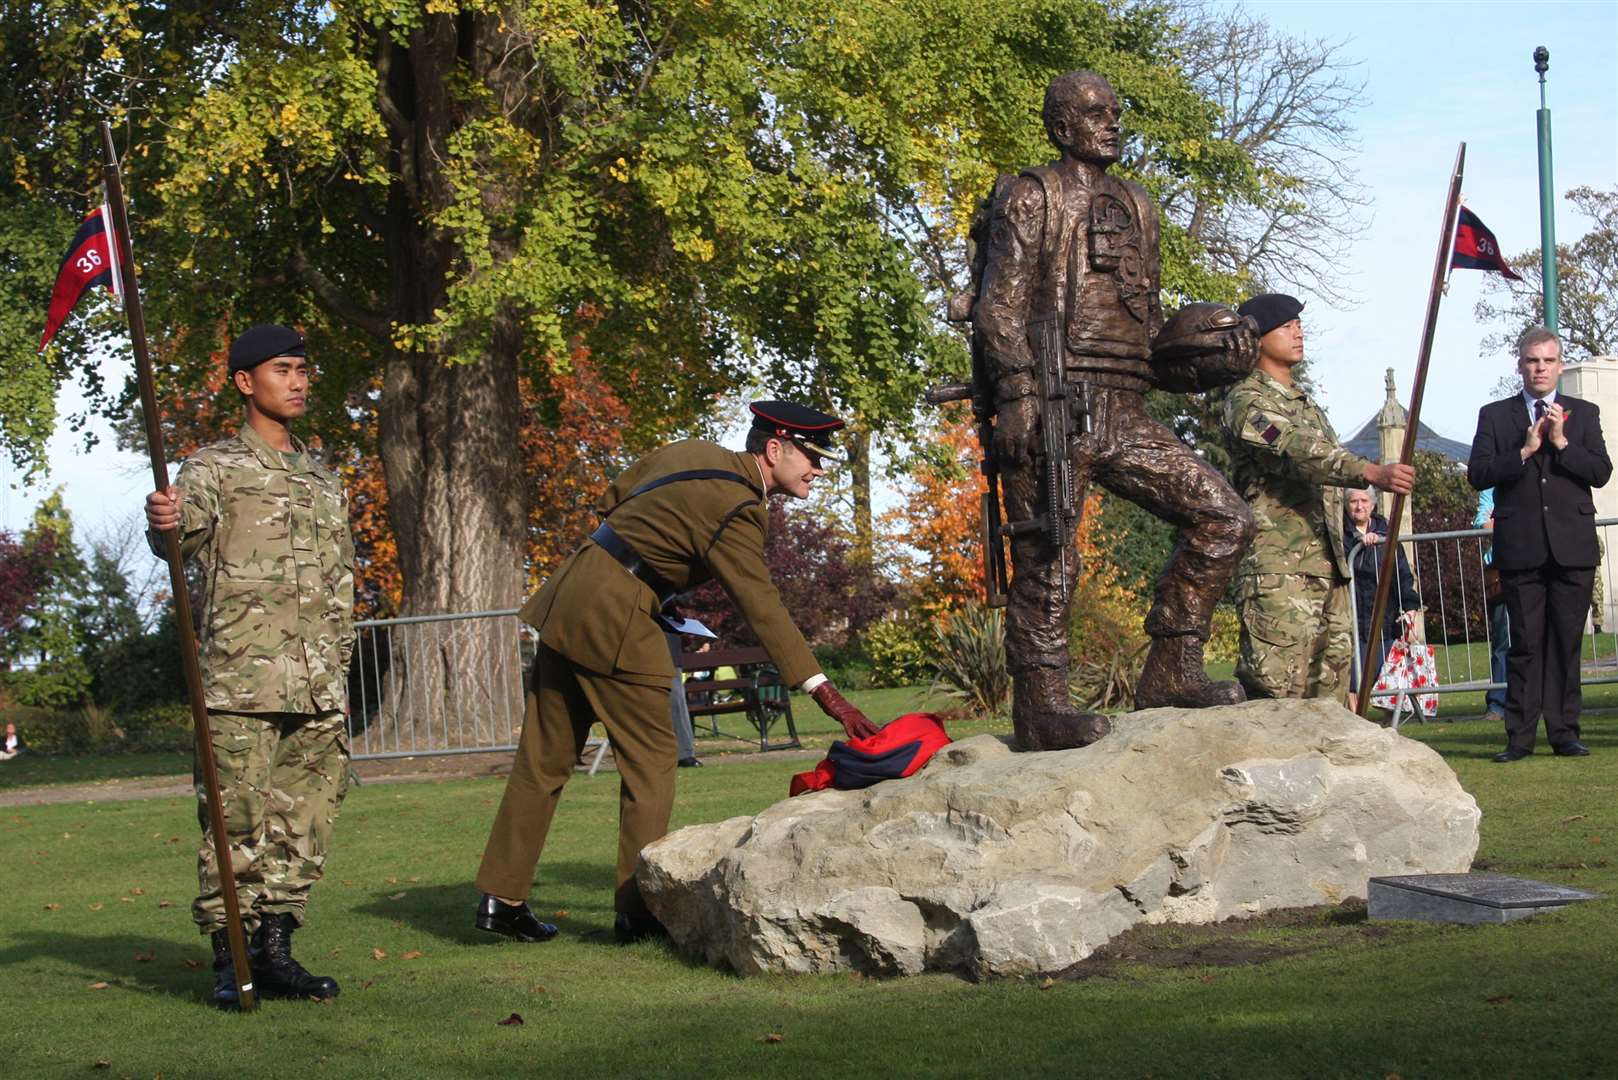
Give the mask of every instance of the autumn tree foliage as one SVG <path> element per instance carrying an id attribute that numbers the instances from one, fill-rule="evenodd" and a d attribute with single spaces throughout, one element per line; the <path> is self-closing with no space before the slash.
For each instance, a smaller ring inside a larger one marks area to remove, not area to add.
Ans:
<path id="1" fill-rule="evenodd" d="M 964 405 L 950 405 L 942 413 L 942 422 L 912 469 L 904 502 L 887 516 L 887 527 L 921 556 L 907 568 L 905 579 L 913 592 L 915 608 L 929 615 L 956 610 L 969 603 L 982 601 L 984 594 L 984 563 L 982 547 L 980 505 L 988 484 L 979 467 L 980 453 L 969 411 Z"/>
<path id="2" fill-rule="evenodd" d="M 783 498 L 771 500 L 764 561 L 794 623 L 813 647 L 848 645 L 864 628 L 891 611 L 899 595 L 897 584 L 874 571 L 869 561 L 850 558 L 854 545 L 850 537 L 812 511 L 788 512 Z M 718 582 L 711 582 L 695 591 L 680 606 L 681 611 L 702 621 L 727 645 L 758 645 L 758 640 Z"/>
<path id="3" fill-rule="evenodd" d="M 582 543 L 599 522 L 594 505 L 621 466 L 630 411 L 603 376 L 588 349 L 575 340 L 568 368 L 551 373 L 548 386 L 538 386 L 526 377 L 519 383 L 525 410 L 520 436 L 527 515 L 527 573 L 530 593 Z"/>

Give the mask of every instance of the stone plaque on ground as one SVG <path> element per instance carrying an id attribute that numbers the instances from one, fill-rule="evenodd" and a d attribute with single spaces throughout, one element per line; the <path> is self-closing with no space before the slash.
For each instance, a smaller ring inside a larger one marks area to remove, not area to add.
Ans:
<path id="1" fill-rule="evenodd" d="M 1487 873 L 1466 874 L 1428 874 L 1374 877 L 1368 881 L 1368 917 L 1373 920 L 1415 920 L 1474 924 L 1512 921 L 1579 902 L 1602 898 L 1602 894 L 1532 880 Z"/>

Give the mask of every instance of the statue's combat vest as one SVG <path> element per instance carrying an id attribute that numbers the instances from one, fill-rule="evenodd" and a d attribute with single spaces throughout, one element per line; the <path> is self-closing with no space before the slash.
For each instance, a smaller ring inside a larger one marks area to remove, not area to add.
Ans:
<path id="1" fill-rule="evenodd" d="M 1046 216 L 1040 264 L 1044 275 L 1034 290 L 1032 315 L 1048 312 L 1059 303 L 1065 315 L 1063 334 L 1069 369 L 1112 373 L 1148 380 L 1150 340 L 1158 321 L 1154 253 L 1158 237 L 1142 195 L 1126 182 L 1103 173 L 1093 186 L 1082 186 L 1047 164 L 1023 172 L 1039 182 L 1044 192 Z"/>

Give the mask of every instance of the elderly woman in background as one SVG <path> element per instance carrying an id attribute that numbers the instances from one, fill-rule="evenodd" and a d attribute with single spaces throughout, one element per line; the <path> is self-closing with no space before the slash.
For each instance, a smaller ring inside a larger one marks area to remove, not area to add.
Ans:
<path id="1" fill-rule="evenodd" d="M 1348 490 L 1345 509 L 1344 534 L 1345 547 L 1350 551 L 1360 548 L 1352 563 L 1354 599 L 1358 630 L 1358 646 L 1351 678 L 1351 689 L 1358 691 L 1365 657 L 1364 652 L 1369 642 L 1372 612 L 1383 555 L 1379 546 L 1388 535 L 1388 523 L 1380 513 L 1375 512 L 1372 488 Z M 1392 641 L 1399 636 L 1399 614 L 1404 611 L 1419 610 L 1422 606 L 1408 562 L 1403 551 L 1396 552 L 1397 589 L 1391 591 L 1386 609 L 1377 664 L 1371 669 L 1373 682 Z"/>

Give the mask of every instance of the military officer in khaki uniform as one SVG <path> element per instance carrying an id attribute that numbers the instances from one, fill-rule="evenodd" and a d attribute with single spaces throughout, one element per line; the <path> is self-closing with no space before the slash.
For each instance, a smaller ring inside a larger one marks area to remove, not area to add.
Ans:
<path id="1" fill-rule="evenodd" d="M 200 567 L 204 593 L 196 605 L 200 662 L 240 910 L 251 944 L 254 983 L 261 996 L 327 998 L 339 993 L 335 980 L 311 975 L 291 956 L 291 941 L 314 883 L 320 879 L 347 777 L 346 676 L 353 644 L 353 549 L 345 494 L 338 477 L 315 461 L 288 425 L 305 412 L 309 378 L 302 335 L 282 326 L 254 326 L 233 341 L 228 355 L 232 382 L 245 401 L 245 421 L 236 437 L 201 448 L 184 463 L 175 486 L 148 495 L 145 511 L 152 531 L 179 528 L 182 552 Z M 213 939 L 216 1002 L 225 1008 L 240 1004 L 228 946 L 224 905 L 200 776 L 196 786 L 204 838 L 198 853 L 200 893 L 193 906 L 194 920 Z M 148 536 L 154 553 L 162 550 L 155 533 Z"/>
<path id="2" fill-rule="evenodd" d="M 1348 564 L 1342 533 L 1344 487 L 1375 486 L 1409 495 L 1415 474 L 1409 465 L 1367 462 L 1340 445 L 1323 410 L 1293 380 L 1293 370 L 1305 357 L 1300 301 L 1283 294 L 1264 294 L 1248 300 L 1237 311 L 1256 320 L 1261 338 L 1257 368 L 1230 390 L 1223 408 L 1222 427 L 1230 453 L 1232 486 L 1249 502 L 1258 531 L 1237 572 L 1236 589 L 1241 628 L 1240 655 L 1236 673 L 1250 697 L 1328 697 L 1348 701 L 1348 674 L 1353 656 Z"/>
<path id="3" fill-rule="evenodd" d="M 639 851 L 666 833 L 673 800 L 678 749 L 669 718 L 674 668 L 660 612 L 675 595 L 717 577 L 773 659 L 787 685 L 803 688 L 854 738 L 876 729 L 831 686 L 784 607 L 763 559 L 769 494 L 806 497 L 842 421 L 808 408 L 784 402 L 758 402 L 744 453 L 692 438 L 666 446 L 635 463 L 613 483 L 596 506 L 603 523 L 526 604 L 520 615 L 541 634 L 525 721 L 512 771 L 475 880 L 483 895 L 474 923 L 480 929 L 525 941 L 546 941 L 557 931 L 531 914 L 525 901 L 561 790 L 571 775 L 593 721 L 604 724 L 615 750 L 621 781 L 615 932 L 620 941 L 631 941 L 662 931 L 645 906 L 634 879 Z"/>

